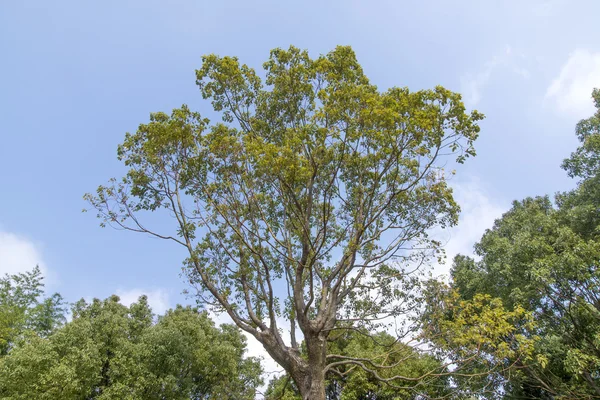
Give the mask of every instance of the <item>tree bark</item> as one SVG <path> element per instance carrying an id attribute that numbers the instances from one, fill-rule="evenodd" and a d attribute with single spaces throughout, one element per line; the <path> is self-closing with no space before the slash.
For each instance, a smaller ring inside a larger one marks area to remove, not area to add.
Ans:
<path id="1" fill-rule="evenodd" d="M 318 334 L 314 336 L 309 336 L 304 339 L 307 347 L 308 361 L 306 368 L 302 368 L 293 376 L 303 400 L 326 400 L 325 383 L 325 372 L 326 361 L 327 341 L 323 334 Z"/>
<path id="2" fill-rule="evenodd" d="M 307 369 L 293 374 L 294 379 L 300 392 L 300 394 L 303 400 L 326 400 L 324 368 L 316 367 L 308 367 Z"/>
<path id="3" fill-rule="evenodd" d="M 311 379 L 309 386 L 305 388 L 304 392 L 303 394 L 301 389 L 301 395 L 303 400 L 326 400 L 325 393 L 325 383 L 323 378 L 319 378 L 317 379 Z"/>

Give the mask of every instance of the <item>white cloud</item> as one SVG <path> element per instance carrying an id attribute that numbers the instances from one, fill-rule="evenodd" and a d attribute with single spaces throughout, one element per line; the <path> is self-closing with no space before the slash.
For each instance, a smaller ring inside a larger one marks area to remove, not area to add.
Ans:
<path id="1" fill-rule="evenodd" d="M 154 314 L 163 314 L 166 310 L 170 308 L 169 296 L 167 291 L 162 289 L 156 289 L 146 290 L 137 288 L 125 290 L 121 289 L 116 290 L 116 295 L 120 297 L 120 302 L 124 305 L 129 306 L 138 300 L 140 296 L 145 295 L 147 296 L 149 304 Z"/>
<path id="2" fill-rule="evenodd" d="M 266 378 L 265 380 L 268 381 L 273 374 L 279 374 L 283 372 L 283 368 L 276 363 L 266 351 L 260 342 L 257 341 L 253 336 L 246 332 L 243 332 L 247 339 L 248 349 L 247 356 L 254 357 L 258 357 L 262 359 L 262 364 L 265 372 Z"/>
<path id="3" fill-rule="evenodd" d="M 463 94 L 465 102 L 470 106 L 475 106 L 480 102 L 482 94 L 481 93 L 484 86 L 486 86 L 491 76 L 492 71 L 496 68 L 497 62 L 495 57 L 489 62 L 488 62 L 483 70 L 476 74 L 468 74 L 462 77 L 461 78 L 461 91 Z"/>
<path id="4" fill-rule="evenodd" d="M 484 66 L 480 71 L 476 73 L 470 72 L 464 75 L 460 78 L 461 92 L 463 94 L 465 103 L 471 107 L 476 106 L 481 100 L 484 89 L 488 84 L 492 76 L 493 72 L 499 68 L 505 68 L 525 79 L 529 78 L 530 72 L 525 68 L 519 65 L 524 56 L 521 54 L 516 54 L 510 46 L 506 45 L 505 49 L 492 57 Z"/>
<path id="5" fill-rule="evenodd" d="M 593 88 L 600 87 L 600 52 L 596 53 L 583 49 L 578 49 L 571 54 L 558 75 L 551 83 L 546 92 L 546 99 L 552 101 L 558 110 L 564 114 L 577 119 L 589 117 L 594 111 L 594 107 L 591 95 Z"/>
<path id="6" fill-rule="evenodd" d="M 48 276 L 48 271 L 43 259 L 39 246 L 30 240 L 24 237 L 13 233 L 0 231 L 0 276 L 7 274 L 14 274 L 32 270 L 38 264 L 44 276 Z"/>
<path id="7" fill-rule="evenodd" d="M 485 230 L 491 228 L 495 220 L 508 210 L 508 204 L 504 205 L 500 204 L 489 196 L 482 184 L 476 180 L 472 180 L 464 183 L 453 183 L 452 186 L 454 190 L 454 198 L 461 207 L 461 212 L 458 225 L 455 227 L 440 233 L 438 237 L 445 243 L 446 258 L 446 262 L 440 265 L 435 266 L 434 273 L 444 275 L 448 275 L 454 256 L 458 254 L 472 255 L 474 245 L 481 237 Z"/>
<path id="8" fill-rule="evenodd" d="M 247 351 L 246 356 L 259 358 L 264 371 L 263 377 L 264 383 L 262 387 L 258 388 L 259 393 L 264 394 L 268 386 L 270 379 L 274 377 L 279 376 L 284 373 L 284 369 L 278 364 L 273 359 L 264 348 L 261 343 L 250 334 L 246 332 L 242 332 L 247 340 Z M 216 325 L 227 324 L 233 324 L 233 322 L 229 316 L 225 313 L 217 314 L 209 310 L 209 315 Z M 289 323 L 283 319 L 278 319 L 277 322 L 279 328 L 283 330 L 282 338 L 287 345 L 289 345 Z M 302 340 L 301 332 L 297 332 L 299 342 Z M 266 322 L 268 325 L 268 319 Z"/>
<path id="9" fill-rule="evenodd" d="M 246 356 L 251 357 L 255 357 L 260 358 L 264 373 L 263 374 L 264 384 L 260 387 L 258 389 L 259 394 L 264 394 L 268 386 L 269 381 L 274 377 L 279 376 L 284 373 L 283 368 L 276 363 L 273 359 L 266 351 L 260 342 L 259 342 L 250 334 L 246 332 L 242 332 L 247 339 L 247 351 Z M 225 323 L 232 323 L 230 321 Z"/>

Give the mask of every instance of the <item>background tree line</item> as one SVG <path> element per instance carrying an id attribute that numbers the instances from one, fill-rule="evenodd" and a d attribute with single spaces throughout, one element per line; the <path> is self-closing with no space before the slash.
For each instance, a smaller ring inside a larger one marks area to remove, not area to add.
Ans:
<path id="1" fill-rule="evenodd" d="M 7 276 L 0 280 L 0 399 L 116 399 L 254 399 L 257 387 L 261 384 L 261 368 L 258 360 L 244 356 L 247 341 L 235 326 L 227 325 L 215 326 L 207 314 L 191 307 L 179 306 L 158 317 L 153 314 L 144 295 L 128 307 L 121 304 L 117 295 L 103 300 L 94 299 L 90 304 L 82 299 L 73 305 L 67 322 L 66 305 L 58 293 L 44 298 L 42 278 L 38 268 L 30 272 Z"/>

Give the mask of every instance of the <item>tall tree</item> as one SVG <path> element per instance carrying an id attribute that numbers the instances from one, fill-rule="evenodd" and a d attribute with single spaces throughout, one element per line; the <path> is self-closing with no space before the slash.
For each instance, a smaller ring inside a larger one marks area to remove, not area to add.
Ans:
<path id="1" fill-rule="evenodd" d="M 120 304 L 117 295 L 103 301 L 95 300 L 90 304 L 80 301 L 73 307 L 73 320 L 47 337 L 32 335 L 15 347 L 7 356 L 0 358 L 0 397 L 4 399 L 38 399 L 93 400 L 128 399 L 171 400 L 208 399 L 254 399 L 256 388 L 261 382 L 259 361 L 244 357 L 245 339 L 236 327 L 227 324 L 217 329 L 207 315 L 189 307 L 177 307 L 159 318 L 157 323 L 153 323 L 153 315 L 144 296 L 129 307 Z"/>
<path id="2" fill-rule="evenodd" d="M 562 164 L 571 177 L 582 178 L 574 190 L 557 194 L 555 204 L 547 197 L 536 197 L 514 202 L 513 207 L 486 232 L 475 248 L 479 261 L 463 256 L 456 257 L 452 273 L 454 284 L 463 298 L 469 299 L 481 292 L 501 299 L 509 308 L 522 307 L 533 313 L 537 324 L 536 333 L 540 338 L 536 345 L 537 363 L 521 366 L 520 373 L 506 377 L 500 391 L 514 397 L 531 398 L 600 398 L 600 271 L 598 263 L 600 259 L 600 220 L 598 211 L 600 206 L 600 92 L 594 89 L 593 96 L 598 110 L 591 118 L 580 121 L 575 130 L 582 145 Z"/>
<path id="3" fill-rule="evenodd" d="M 446 182 L 442 167 L 453 161 L 462 162 L 474 153 L 473 142 L 478 137 L 480 112 L 467 113 L 459 95 L 440 87 L 415 92 L 395 87 L 381 92 L 368 80 L 350 47 L 340 47 L 313 60 L 306 52 L 290 46 L 289 50 L 274 49 L 265 65 L 265 79 L 234 57 L 205 56 L 196 75 L 200 91 L 224 121 L 212 124 L 185 105 L 169 114 L 155 113 L 119 146 L 118 156 L 130 170 L 122 179 L 115 179 L 86 198 L 97 211 L 103 225 L 108 224 L 173 241 L 187 249 L 186 271 L 204 299 L 228 314 L 237 326 L 254 336 L 293 379 L 304 399 L 325 399 L 325 374 L 349 364 L 366 367 L 360 360 L 329 353 L 327 343 L 333 329 L 354 329 L 406 313 L 414 308 L 412 269 L 438 254 L 440 244 L 426 235 L 432 228 L 455 225 L 459 209 Z M 172 230 L 158 231 L 149 227 L 145 211 L 163 212 L 173 218 Z M 280 318 L 289 320 L 290 337 L 287 345 L 280 329 Z M 298 328 L 306 344 L 306 358 L 300 356 Z"/>

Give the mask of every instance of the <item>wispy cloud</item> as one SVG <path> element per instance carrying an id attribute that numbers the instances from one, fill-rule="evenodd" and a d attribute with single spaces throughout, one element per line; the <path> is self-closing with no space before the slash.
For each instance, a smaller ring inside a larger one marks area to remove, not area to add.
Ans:
<path id="1" fill-rule="evenodd" d="M 129 306 L 138 300 L 140 296 L 145 295 L 147 296 L 149 304 L 155 314 L 162 314 L 171 307 L 168 292 L 163 289 L 146 289 L 135 288 L 131 289 L 118 289 L 115 294 L 120 297 L 120 302 L 124 305 Z"/>
<path id="2" fill-rule="evenodd" d="M 548 17 L 556 14 L 560 11 L 562 7 L 569 3 L 565 0 L 543 0 L 539 1 L 534 1 L 528 4 L 531 10 L 535 16 L 540 17 Z"/>
<path id="3" fill-rule="evenodd" d="M 564 115 L 575 118 L 584 118 L 591 115 L 594 111 L 594 107 L 591 95 L 593 88 L 600 87 L 600 52 L 594 53 L 588 50 L 583 49 L 579 49 L 571 53 L 558 75 L 551 83 L 546 92 L 546 100 L 551 101 L 556 108 Z"/>
<path id="4" fill-rule="evenodd" d="M 265 382 L 263 386 L 259 388 L 259 392 L 264 393 L 268 386 L 268 382 L 274 377 L 280 376 L 284 371 L 282 367 L 269 355 L 260 342 L 247 332 L 242 332 L 247 340 L 247 351 L 246 356 L 259 358 L 264 371 L 263 377 Z M 209 315 L 216 325 L 227 324 L 233 324 L 233 322 L 229 316 L 225 313 L 217 314 L 209 310 Z M 282 338 L 287 345 L 290 345 L 289 337 L 290 327 L 289 322 L 282 318 L 278 318 L 277 321 L 278 328 L 283 331 Z M 297 331 L 296 334 L 300 342 L 302 340 L 302 336 L 301 332 Z M 265 322 L 268 324 L 268 318 Z"/>
<path id="5" fill-rule="evenodd" d="M 276 363 L 266 351 L 260 342 L 259 342 L 250 334 L 246 332 L 243 332 L 247 339 L 248 349 L 247 356 L 256 357 L 261 358 L 267 381 L 274 375 L 277 375 L 283 372 L 283 368 Z M 289 335 L 290 329 L 289 322 L 282 318 L 277 318 L 277 327 L 282 331 L 282 338 L 287 345 L 290 345 Z M 233 322 L 229 316 L 225 313 L 216 314 L 213 312 L 209 312 L 210 317 L 214 321 L 216 325 L 227 324 L 233 324 Z M 297 331 L 296 333 L 298 340 L 302 340 L 302 333 Z M 269 320 L 267 318 L 264 323 L 269 324 Z"/>
<path id="6" fill-rule="evenodd" d="M 437 275 L 448 275 L 454 256 L 458 254 L 472 255 L 474 245 L 481 237 L 486 230 L 492 227 L 495 220 L 508 210 L 509 204 L 502 204 L 489 195 L 484 185 L 476 179 L 472 179 L 461 183 L 453 182 L 454 198 L 461 207 L 461 212 L 458 225 L 446 231 L 438 232 L 438 235 L 445 245 L 446 258 L 446 262 L 435 266 L 434 273 Z"/>
<path id="7" fill-rule="evenodd" d="M 492 57 L 478 72 L 468 72 L 460 78 L 461 92 L 467 105 L 471 107 L 475 106 L 481 101 L 484 90 L 489 83 L 494 72 L 499 69 L 503 68 L 508 70 L 524 79 L 529 78 L 530 74 L 529 70 L 520 65 L 519 61 L 523 59 L 523 55 L 516 55 L 511 46 L 506 45 L 505 49 Z"/>

